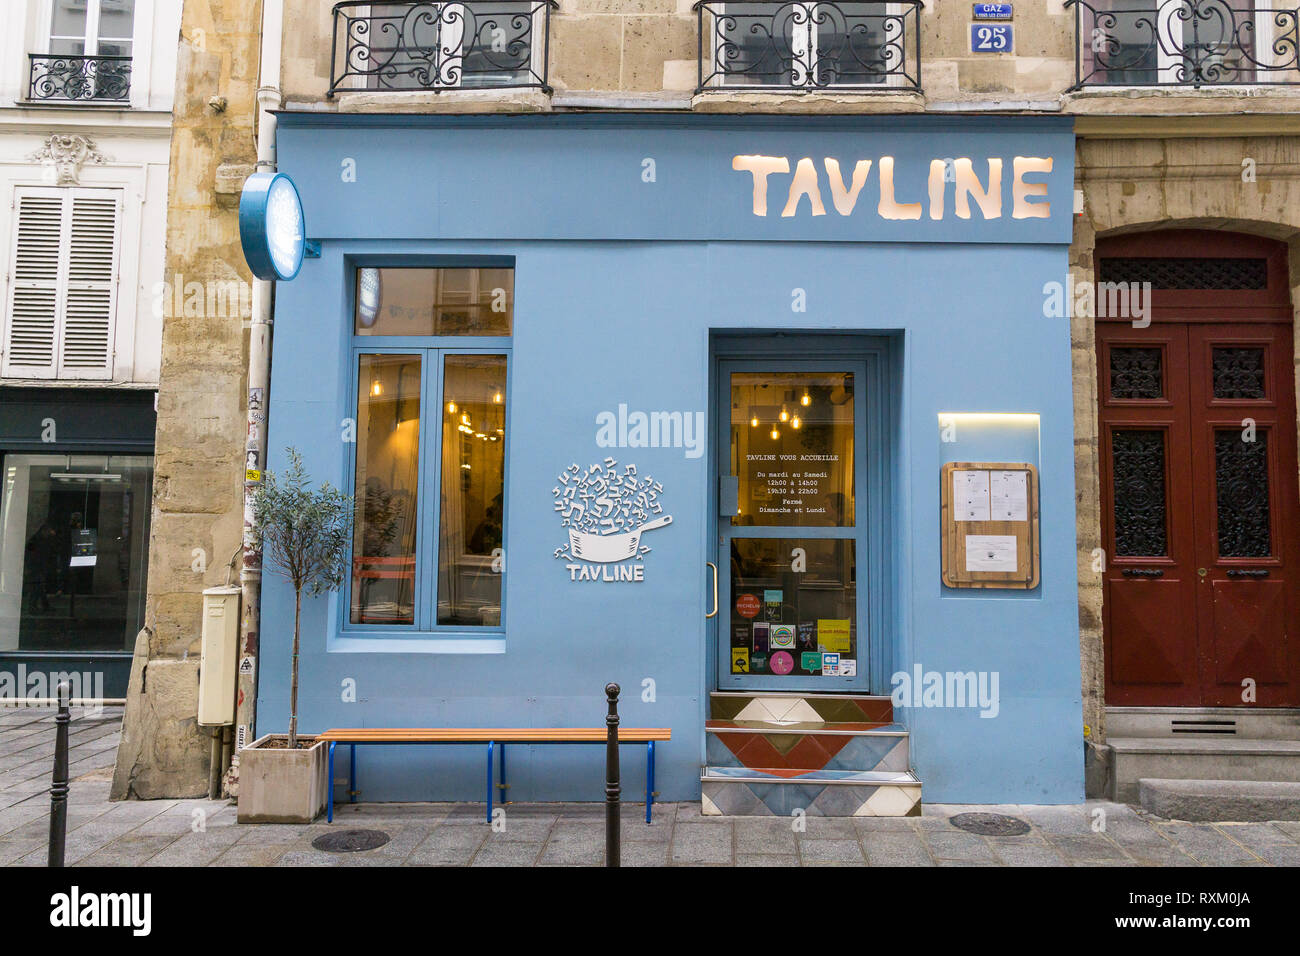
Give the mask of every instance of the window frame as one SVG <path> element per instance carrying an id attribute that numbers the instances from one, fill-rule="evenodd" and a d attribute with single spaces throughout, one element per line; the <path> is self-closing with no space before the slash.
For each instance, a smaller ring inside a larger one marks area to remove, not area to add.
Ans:
<path id="1" fill-rule="evenodd" d="M 1080 66 L 1088 66 L 1090 77 L 1107 76 L 1111 73 L 1151 72 L 1156 76 L 1153 83 L 1113 82 L 1107 80 L 1088 82 L 1088 86 L 1118 91 L 1135 89 L 1168 88 L 1178 89 L 1195 87 L 1192 80 L 1180 80 L 1178 74 L 1184 63 L 1183 51 L 1186 45 L 1185 25 L 1175 33 L 1172 20 L 1179 4 L 1158 0 L 1148 0 L 1148 6 L 1115 9 L 1104 0 L 1094 5 L 1088 2 L 1084 7 L 1092 12 L 1094 29 L 1098 13 L 1155 13 L 1155 66 L 1149 67 L 1110 70 L 1096 67 L 1095 53 L 1091 50 L 1092 37 L 1083 35 L 1087 27 L 1080 19 L 1076 42 L 1079 46 Z M 1260 65 L 1259 69 L 1251 67 L 1254 76 L 1249 80 L 1228 80 L 1224 82 L 1201 82 L 1199 88 L 1244 88 L 1273 85 L 1266 79 L 1261 82 L 1259 73 L 1268 71 L 1277 63 L 1278 57 L 1273 50 L 1276 34 L 1275 26 L 1268 14 L 1281 11 L 1281 7 L 1264 5 L 1262 0 L 1225 0 L 1225 4 L 1235 13 L 1249 13 L 1254 27 L 1254 54 L 1249 60 Z M 1164 42 L 1167 37 L 1171 48 L 1167 49 Z"/>
<path id="2" fill-rule="evenodd" d="M 444 47 L 447 57 L 435 72 L 433 84 L 427 87 L 419 86 L 404 87 L 400 86 L 368 85 L 379 81 L 375 75 L 365 76 L 367 85 L 355 88 L 366 92 L 389 93 L 403 93 L 441 91 L 470 91 L 517 88 L 519 83 L 465 85 L 463 68 L 467 50 L 463 31 L 465 22 L 461 19 L 454 52 L 448 47 Z M 529 77 L 538 76 L 538 47 L 533 38 L 537 35 L 539 19 L 545 33 L 544 4 L 534 0 L 517 0 L 521 3 L 532 3 L 534 8 L 526 13 L 530 19 L 528 60 L 526 68 L 520 68 Z M 440 27 L 438 33 L 441 41 L 441 26 L 447 22 L 443 20 L 443 11 L 447 6 L 476 7 L 475 0 L 431 0 L 429 5 L 435 8 Z M 357 17 L 372 17 L 374 8 L 400 4 L 389 4 L 377 1 L 371 4 L 356 7 L 353 15 Z M 454 70 L 456 79 L 446 83 L 442 76 L 450 69 Z M 453 61 L 457 64 L 453 69 L 445 65 Z M 367 46 L 368 53 L 373 47 Z"/>
<path id="3" fill-rule="evenodd" d="M 509 562 L 506 550 L 510 528 L 510 447 L 512 427 L 513 336 L 400 336 L 358 335 L 355 326 L 357 271 L 362 268 L 468 269 L 507 268 L 518 273 L 514 259 L 445 257 L 436 261 L 402 261 L 401 256 L 394 260 L 368 261 L 346 259 L 347 381 L 349 385 L 344 413 L 356 429 L 360 412 L 360 363 L 362 354 L 417 355 L 421 357 L 421 433 L 419 438 L 414 600 L 415 607 L 413 624 L 352 623 L 354 536 L 348 541 L 346 585 L 340 589 L 336 625 L 339 638 L 419 640 L 503 641 L 508 623 L 506 580 L 508 562 L 501 570 L 500 619 L 498 625 L 473 626 L 437 623 L 443 449 L 441 427 L 430 430 L 429 421 L 441 422 L 441 414 L 433 419 L 430 411 L 443 408 L 446 355 L 487 355 L 503 357 L 506 362 L 504 414 L 502 501 L 502 559 Z M 343 490 L 351 496 L 356 493 L 359 436 L 354 435 L 345 452 Z M 430 482 L 437 483 L 436 493 L 431 494 Z M 430 447 L 431 438 L 438 443 L 435 450 Z M 517 318 L 517 300 L 511 323 Z"/>
<path id="4" fill-rule="evenodd" d="M 132 25 L 131 48 L 131 73 L 127 99 L 122 101 L 97 99 L 75 100 L 54 99 L 40 102 L 62 108 L 93 108 L 142 109 L 148 106 L 151 93 L 150 72 L 152 68 L 155 0 L 135 0 Z M 49 56 L 54 37 L 53 30 L 54 0 L 39 0 L 35 38 L 37 51 Z M 93 39 L 96 52 L 82 54 L 86 56 L 98 56 L 100 36 L 99 29 L 101 0 L 86 0 L 88 8 L 85 41 L 88 47 Z M 26 86 L 30 79 L 24 73 L 22 97 L 27 95 Z M 24 69 L 29 69 L 25 62 Z"/>
<path id="5" fill-rule="evenodd" d="M 746 83 L 743 71 L 732 74 L 723 72 L 719 76 L 715 87 L 740 92 L 769 92 L 784 91 L 830 93 L 837 91 L 865 91 L 898 89 L 905 85 L 906 76 L 900 73 L 885 74 L 879 83 L 849 82 L 828 83 L 824 86 L 810 85 L 805 82 L 792 82 L 775 76 L 769 81 Z M 799 44 L 804 48 L 796 53 L 792 63 L 799 77 L 806 78 L 817 69 L 818 53 L 821 31 L 816 21 L 818 0 L 793 0 L 793 5 L 802 7 L 808 19 L 799 31 Z M 711 53 L 711 62 L 715 70 L 728 41 L 719 34 L 715 23 L 710 31 L 714 40 Z M 902 5 L 888 1 L 882 15 L 886 17 L 905 17 Z M 720 4 L 717 16 L 726 16 L 727 4 Z M 770 8 L 774 12 L 784 7 L 774 3 Z M 744 0 L 735 0 L 735 6 L 745 6 Z M 854 0 L 839 0 L 851 7 Z M 898 42 L 906 44 L 905 36 Z"/>

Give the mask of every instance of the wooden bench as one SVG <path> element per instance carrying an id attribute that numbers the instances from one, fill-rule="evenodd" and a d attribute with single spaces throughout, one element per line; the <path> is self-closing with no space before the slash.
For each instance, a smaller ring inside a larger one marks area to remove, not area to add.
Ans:
<path id="1" fill-rule="evenodd" d="M 495 789 L 506 790 L 506 744 L 605 744 L 607 739 L 606 727 L 589 728 L 436 728 L 414 729 L 390 728 L 333 728 L 317 736 L 316 740 L 328 742 L 327 822 L 332 822 L 334 805 L 334 757 L 336 744 L 343 743 L 350 746 L 349 801 L 354 803 L 359 792 L 356 785 L 357 774 L 356 747 L 360 744 L 485 744 L 487 759 L 486 820 L 491 823 Z M 619 744 L 647 744 L 646 823 L 650 823 L 654 792 L 655 743 L 672 739 L 670 728 L 627 728 L 619 727 Z M 494 752 L 498 754 L 500 783 L 495 783 L 493 769 Z"/>

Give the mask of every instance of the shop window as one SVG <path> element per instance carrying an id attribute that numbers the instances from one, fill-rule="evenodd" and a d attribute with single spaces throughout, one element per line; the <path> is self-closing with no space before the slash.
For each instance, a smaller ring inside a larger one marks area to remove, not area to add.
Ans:
<path id="1" fill-rule="evenodd" d="M 500 566 L 503 561 L 503 533 L 505 403 L 504 386 L 507 359 L 501 355 L 453 355 L 444 357 L 443 415 L 437 624 L 500 625 L 501 578 Z"/>
<path id="2" fill-rule="evenodd" d="M 12 378 L 111 379 L 117 283 L 117 247 L 120 233 L 121 201 L 119 190 L 68 188 L 20 188 L 15 196 L 16 224 L 10 256 L 11 268 L 4 345 L 3 376 Z"/>
<path id="3" fill-rule="evenodd" d="M 353 547 L 352 623 L 413 624 L 418 508 L 421 357 L 417 355 L 380 355 L 360 355 L 357 427 L 356 506 Z"/>
<path id="4" fill-rule="evenodd" d="M 358 271 L 355 334 L 366 336 L 509 336 L 512 331 L 513 305 L 513 270 L 500 268 L 363 268 Z"/>
<path id="5" fill-rule="evenodd" d="M 512 326 L 513 272 L 510 268 L 364 268 L 357 270 L 356 341 L 357 397 L 355 486 L 356 500 L 349 620 L 351 625 L 396 626 L 415 630 L 493 628 L 501 626 L 504 569 L 505 461 L 509 335 Z M 490 350 L 473 347 L 473 338 L 492 338 Z M 439 424 L 433 433 L 420 422 Z"/>
<path id="6" fill-rule="evenodd" d="M 136 635 L 143 624 L 153 465 L 152 456 L 115 455 L 11 454 L 4 456 L 0 500 L 0 651 L 37 652 L 123 652 L 132 650 Z"/>

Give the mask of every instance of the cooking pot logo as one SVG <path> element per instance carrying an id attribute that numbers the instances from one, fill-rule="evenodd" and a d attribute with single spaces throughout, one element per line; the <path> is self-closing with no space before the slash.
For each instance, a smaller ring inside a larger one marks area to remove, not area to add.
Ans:
<path id="1" fill-rule="evenodd" d="M 615 459 L 608 457 L 584 469 L 575 462 L 561 472 L 553 489 L 554 507 L 568 533 L 568 545 L 556 549 L 553 557 L 593 563 L 609 563 L 642 559 L 652 549 L 642 541 L 645 532 L 671 525 L 673 518 L 663 513 L 663 506 L 659 499 L 664 487 L 650 475 L 640 476 L 634 464 L 623 465 L 621 472 Z"/>

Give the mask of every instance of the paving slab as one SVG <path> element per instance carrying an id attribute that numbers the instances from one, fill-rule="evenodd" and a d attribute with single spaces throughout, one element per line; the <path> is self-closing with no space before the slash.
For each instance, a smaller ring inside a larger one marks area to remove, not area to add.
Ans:
<path id="1" fill-rule="evenodd" d="M 673 864 L 692 863 L 730 863 L 733 859 L 733 829 L 727 824 L 690 822 L 680 823 L 675 824 L 671 860 Z"/>
<path id="2" fill-rule="evenodd" d="M 932 866 L 936 863 L 924 840 L 917 834 L 887 833 L 876 833 L 863 838 L 862 842 L 868 862 L 873 866 Z"/>
<path id="3" fill-rule="evenodd" d="M 1259 861 L 1259 857 L 1226 836 L 1210 824 L 1172 823 L 1160 827 L 1161 831 L 1179 848 L 1203 864 L 1216 866 L 1249 864 Z"/>

